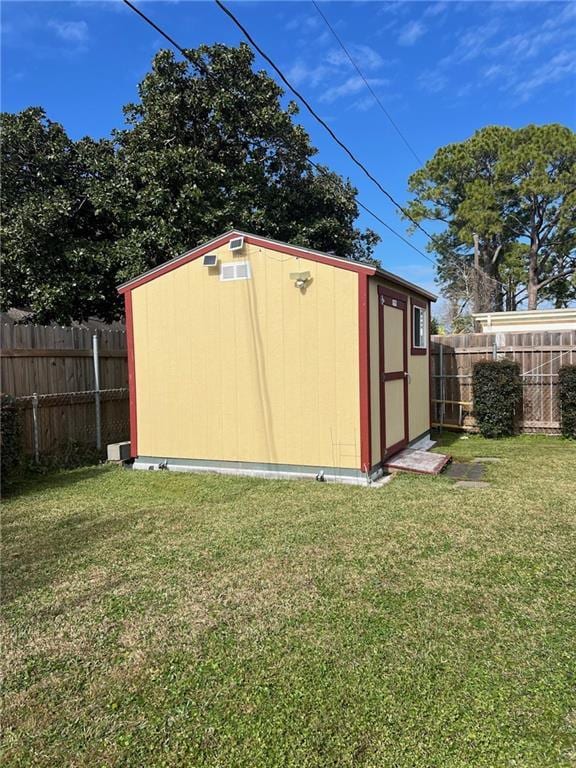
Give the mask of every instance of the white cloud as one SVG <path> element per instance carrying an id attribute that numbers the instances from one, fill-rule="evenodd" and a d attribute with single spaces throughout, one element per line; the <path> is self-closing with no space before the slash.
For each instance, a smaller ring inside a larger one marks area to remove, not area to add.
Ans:
<path id="1" fill-rule="evenodd" d="M 398 44 L 405 46 L 411 46 L 421 37 L 425 34 L 425 27 L 420 21 L 412 21 L 405 25 L 400 33 L 398 40 Z"/>
<path id="2" fill-rule="evenodd" d="M 366 87 L 363 79 L 358 76 L 351 76 L 342 83 L 327 89 L 320 98 L 321 102 L 330 103 L 341 97 L 356 94 Z M 389 81 L 385 79 L 377 78 L 367 79 L 367 82 L 373 87 L 387 85 Z"/>
<path id="3" fill-rule="evenodd" d="M 363 70 L 376 70 L 388 63 L 375 49 L 365 44 L 352 44 L 347 47 L 354 62 Z M 329 51 L 326 58 L 328 62 L 336 66 L 351 66 L 350 61 L 344 51 L 340 49 L 335 49 Z"/>
<path id="4" fill-rule="evenodd" d="M 456 98 L 461 99 L 469 95 L 473 89 L 473 85 L 470 81 L 459 88 L 456 92 Z"/>
<path id="5" fill-rule="evenodd" d="M 309 64 L 302 58 L 298 58 L 287 73 L 288 79 L 298 85 L 306 84 L 309 88 L 317 88 L 321 86 L 325 89 L 319 100 L 329 103 L 337 99 L 360 91 L 365 85 L 361 77 L 351 74 L 354 70 L 351 62 L 342 50 L 333 48 L 322 59 L 321 63 L 315 64 Z M 349 50 L 353 59 L 364 73 L 373 72 L 390 63 L 386 60 L 373 48 L 364 44 L 350 44 Z M 367 78 L 369 83 L 374 86 L 385 84 L 386 80 L 379 78 Z M 366 109 L 364 103 L 361 108 Z"/>
<path id="6" fill-rule="evenodd" d="M 394 16 L 401 15 L 405 14 L 409 9 L 407 3 L 400 0 L 388 0 L 388 1 L 381 3 L 378 8 L 378 15 L 390 15 Z"/>
<path id="7" fill-rule="evenodd" d="M 517 78 L 513 88 L 514 92 L 523 100 L 529 99 L 533 92 L 539 89 L 543 86 L 557 82 L 567 76 L 576 77 L 576 51 L 572 50 L 564 50 L 555 55 L 552 59 L 539 69 L 532 77 L 526 78 Z"/>
<path id="8" fill-rule="evenodd" d="M 301 60 L 297 60 L 294 65 L 290 68 L 287 74 L 288 79 L 298 85 L 305 83 L 311 87 L 316 87 L 327 78 L 334 73 L 334 68 L 321 64 L 313 66 L 308 65 Z"/>
<path id="9" fill-rule="evenodd" d="M 448 78 L 436 70 L 431 70 L 421 74 L 418 79 L 419 86 L 424 90 L 433 93 L 438 93 L 444 89 L 448 83 Z"/>
<path id="10" fill-rule="evenodd" d="M 53 20 L 49 22 L 49 27 L 52 28 L 61 39 L 70 42 L 78 43 L 86 41 L 88 37 L 88 24 L 84 21 L 57 21 Z"/>
<path id="11" fill-rule="evenodd" d="M 500 21 L 497 19 L 493 19 L 482 25 L 479 25 L 469 30 L 458 33 L 458 43 L 452 53 L 441 61 L 440 65 L 448 67 L 460 63 L 473 60 L 483 55 L 486 55 L 489 49 L 491 38 L 500 31 Z"/>
<path id="12" fill-rule="evenodd" d="M 525 33 L 520 33 L 504 38 L 501 43 L 491 47 L 486 53 L 489 57 L 496 57 L 531 58 L 536 55 L 547 41 L 541 36 L 536 36 L 531 30 Z"/>
<path id="13" fill-rule="evenodd" d="M 370 94 L 353 102 L 350 108 L 353 111 L 362 112 L 366 112 L 373 108 L 376 102 Z"/>
<path id="14" fill-rule="evenodd" d="M 290 19 L 285 26 L 286 31 L 298 31 L 300 32 L 305 31 L 310 32 L 316 30 L 320 23 L 320 19 L 314 15 L 304 17 L 300 16 Z"/>
<path id="15" fill-rule="evenodd" d="M 487 67 L 483 69 L 483 76 L 489 79 L 497 77 L 503 74 L 505 69 L 503 65 L 499 64 L 494 64 Z"/>
<path id="16" fill-rule="evenodd" d="M 424 13 L 424 17 L 434 17 L 439 15 L 443 13 L 448 7 L 448 2 L 444 2 L 441 0 L 436 0 L 428 4 Z"/>
<path id="17" fill-rule="evenodd" d="M 483 87 L 491 89 L 493 96 L 497 92 L 513 94 L 521 101 L 529 100 L 541 87 L 568 80 L 575 84 L 576 48 L 573 40 L 576 36 L 576 4 L 559 2 L 548 4 L 549 12 L 544 17 L 531 9 L 541 6 L 534 3 L 512 3 L 498 2 L 488 6 L 488 18 L 485 11 L 483 23 L 461 29 L 455 33 L 456 43 L 452 52 L 422 74 L 419 79 L 419 87 L 436 94 L 450 86 L 457 99 L 464 97 L 472 91 Z"/>
<path id="18" fill-rule="evenodd" d="M 576 4 L 569 2 L 571 3 L 559 3 L 558 5 L 563 6 L 562 12 L 553 14 L 543 25 L 543 29 L 552 29 L 561 27 L 575 20 L 576 20 Z"/>

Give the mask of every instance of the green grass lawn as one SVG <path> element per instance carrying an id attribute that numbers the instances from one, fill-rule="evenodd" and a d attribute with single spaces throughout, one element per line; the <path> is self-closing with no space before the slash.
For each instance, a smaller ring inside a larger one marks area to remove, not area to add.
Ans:
<path id="1" fill-rule="evenodd" d="M 575 764 L 576 575 L 576 444 L 557 438 L 523 437 L 493 442 L 452 437 L 448 449 L 458 460 L 487 455 L 503 458 L 486 469 L 491 488 L 478 491 L 456 490 L 447 478 L 401 475 L 380 490 L 318 483 L 127 471 L 104 466 L 58 473 L 20 486 L 3 507 L 4 766 L 177 766 L 262 767 L 266 766 L 519 767 L 569 766 Z"/>

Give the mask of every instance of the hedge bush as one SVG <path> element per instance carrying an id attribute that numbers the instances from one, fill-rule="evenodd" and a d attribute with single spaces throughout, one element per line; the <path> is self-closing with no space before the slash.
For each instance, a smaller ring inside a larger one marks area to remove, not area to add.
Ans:
<path id="1" fill-rule="evenodd" d="M 19 416 L 14 398 L 8 395 L 0 395 L 0 478 L 3 486 L 11 481 L 22 462 L 21 430 Z"/>
<path id="2" fill-rule="evenodd" d="M 560 368 L 559 373 L 559 394 L 561 421 L 561 428 L 562 434 L 566 437 L 576 439 L 576 365 L 565 365 Z"/>
<path id="3" fill-rule="evenodd" d="M 497 438 L 512 435 L 515 431 L 516 414 L 519 408 L 522 397 L 522 385 L 519 365 L 512 361 L 505 359 L 498 361 L 482 361 L 475 364 L 473 371 L 473 383 L 474 413 L 481 433 L 484 437 Z"/>

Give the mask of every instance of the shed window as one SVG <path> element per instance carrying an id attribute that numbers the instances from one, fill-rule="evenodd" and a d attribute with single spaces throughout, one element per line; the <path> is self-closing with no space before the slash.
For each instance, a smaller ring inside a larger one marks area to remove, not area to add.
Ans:
<path id="1" fill-rule="evenodd" d="M 222 281 L 243 280 L 251 278 L 250 266 L 249 262 L 243 261 L 245 262 L 234 262 L 221 264 L 220 279 Z"/>
<path id="2" fill-rule="evenodd" d="M 413 307 L 413 315 L 412 330 L 413 336 L 412 345 L 414 350 L 426 350 L 427 346 L 427 327 L 426 308 L 415 305 Z"/>

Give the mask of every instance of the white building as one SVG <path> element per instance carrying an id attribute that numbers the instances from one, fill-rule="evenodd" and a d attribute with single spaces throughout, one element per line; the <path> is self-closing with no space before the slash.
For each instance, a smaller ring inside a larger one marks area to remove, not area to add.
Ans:
<path id="1" fill-rule="evenodd" d="M 483 313 L 473 315 L 476 331 L 484 333 L 513 332 L 548 331 L 576 330 L 576 307 L 564 309 L 549 309 L 526 311 L 518 311 Z"/>

